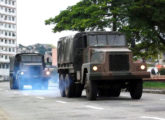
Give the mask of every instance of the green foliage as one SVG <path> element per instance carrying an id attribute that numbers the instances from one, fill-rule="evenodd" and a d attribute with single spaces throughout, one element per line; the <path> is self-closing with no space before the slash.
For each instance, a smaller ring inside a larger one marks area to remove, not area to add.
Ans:
<path id="1" fill-rule="evenodd" d="M 64 30 L 87 31 L 103 31 L 109 28 L 113 31 L 120 31 L 125 33 L 130 47 L 133 51 L 134 55 L 147 58 L 155 58 L 159 52 L 165 51 L 165 46 L 164 48 L 165 42 L 165 29 L 165 13 L 164 15 L 165 7 L 165 0 L 82 0 L 75 5 L 69 7 L 65 10 L 61 11 L 59 15 L 56 16 L 45 21 L 45 24 L 49 25 L 50 24 L 54 24 L 55 26 L 53 29 L 54 32 L 60 32 Z"/>
<path id="2" fill-rule="evenodd" d="M 144 88 L 159 89 L 165 89 L 165 82 L 144 82 L 143 85 Z"/>

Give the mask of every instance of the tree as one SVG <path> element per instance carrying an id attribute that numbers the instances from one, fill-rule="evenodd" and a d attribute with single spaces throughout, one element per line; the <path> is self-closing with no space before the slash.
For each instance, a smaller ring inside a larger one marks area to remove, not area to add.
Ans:
<path id="1" fill-rule="evenodd" d="M 120 31 L 125 33 L 130 47 L 133 51 L 135 55 L 143 57 L 152 57 L 157 55 L 161 51 L 165 51 L 164 44 L 165 46 L 165 14 L 163 13 L 165 10 L 165 0 L 83 0 L 74 5 L 69 7 L 58 15 L 45 21 L 46 24 L 55 24 L 53 31 L 58 32 L 65 30 L 88 31 L 98 30 L 101 31 L 106 30 L 106 28 L 110 28 L 114 31 Z"/>
<path id="2" fill-rule="evenodd" d="M 127 35 L 129 42 L 131 42 L 134 40 L 139 43 L 133 48 L 134 53 L 137 55 L 145 57 L 153 57 L 157 56 L 158 53 L 162 51 L 165 51 L 165 46 L 164 48 L 165 43 L 165 39 L 164 35 L 165 31 L 165 14 L 163 14 L 163 12 L 165 9 L 165 0 L 135 0 L 129 8 L 128 13 L 129 19 L 128 21 L 129 25 L 122 27 L 121 31 L 125 32 Z M 142 50 L 144 50 L 147 52 L 138 52 Z"/>

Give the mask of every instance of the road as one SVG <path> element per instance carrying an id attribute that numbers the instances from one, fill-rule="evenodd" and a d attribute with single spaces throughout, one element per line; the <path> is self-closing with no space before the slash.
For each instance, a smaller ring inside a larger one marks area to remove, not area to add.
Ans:
<path id="1" fill-rule="evenodd" d="M 58 90 L 57 86 L 50 86 L 48 91 L 38 91 L 26 90 L 22 91 L 12 90 L 9 89 L 9 82 L 2 82 L 0 85 L 0 120 L 165 120 L 165 95 L 144 93 L 141 100 L 131 100 L 129 93 L 122 92 L 120 98 L 100 98 L 96 101 L 88 101 L 85 97 L 85 92 L 81 98 L 61 98 Z"/>

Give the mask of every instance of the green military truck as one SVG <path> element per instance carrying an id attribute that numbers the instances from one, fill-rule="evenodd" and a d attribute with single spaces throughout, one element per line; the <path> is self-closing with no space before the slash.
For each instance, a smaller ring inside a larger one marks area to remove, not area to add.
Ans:
<path id="1" fill-rule="evenodd" d="M 62 97 L 80 97 L 84 88 L 86 91 L 86 95 L 88 100 L 96 100 L 97 96 L 106 96 L 117 97 L 120 95 L 121 89 L 125 89 L 129 91 L 132 99 L 140 99 L 142 95 L 143 87 L 143 83 L 142 79 L 150 77 L 150 73 L 146 72 L 147 68 L 146 64 L 142 62 L 143 63 L 137 63 L 133 62 L 133 56 L 131 50 L 128 49 L 127 43 L 125 37 L 122 33 L 116 32 L 82 32 L 74 35 L 75 36 L 70 36 L 61 38 L 58 42 L 58 64 L 59 82 L 59 86 L 60 92 Z"/>
<path id="2" fill-rule="evenodd" d="M 10 58 L 10 89 L 18 89 L 22 90 L 24 87 L 24 85 L 31 85 L 32 87 L 32 89 L 48 89 L 48 83 L 50 72 L 51 71 L 45 70 L 45 67 L 44 56 L 40 54 L 36 53 L 19 53 L 21 54 L 16 54 L 15 56 Z"/>

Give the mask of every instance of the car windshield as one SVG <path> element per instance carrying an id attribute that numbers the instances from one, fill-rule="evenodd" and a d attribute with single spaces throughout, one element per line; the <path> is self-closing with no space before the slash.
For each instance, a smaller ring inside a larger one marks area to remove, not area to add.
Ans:
<path id="1" fill-rule="evenodd" d="M 88 38 L 88 45 L 91 46 L 126 46 L 126 42 L 125 37 L 124 35 L 89 35 Z"/>
<path id="2" fill-rule="evenodd" d="M 29 73 L 34 73 L 39 72 L 43 70 L 43 66 L 41 65 L 25 65 L 23 64 L 21 69 L 27 71 L 31 72 Z"/>
<path id="3" fill-rule="evenodd" d="M 104 59 L 104 53 L 102 52 L 92 52 L 91 58 L 91 62 L 96 63 L 102 63 Z"/>
<path id="4" fill-rule="evenodd" d="M 21 57 L 21 61 L 24 62 L 42 62 L 42 56 L 30 55 L 32 56 L 28 55 L 24 55 L 22 56 Z"/>

